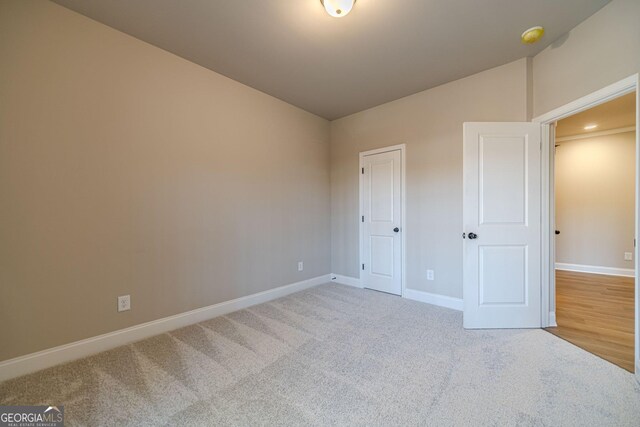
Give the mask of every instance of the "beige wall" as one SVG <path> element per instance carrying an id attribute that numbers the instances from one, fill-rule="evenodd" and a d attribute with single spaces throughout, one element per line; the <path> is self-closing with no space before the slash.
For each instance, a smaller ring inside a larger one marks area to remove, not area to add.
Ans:
<path id="1" fill-rule="evenodd" d="M 533 58 L 533 86 L 534 116 L 538 116 L 636 73 L 640 72 L 640 0 L 613 0 L 613 1 Z"/>
<path id="2" fill-rule="evenodd" d="M 328 273 L 330 269 L 330 229 L 329 122 L 46 1 L 0 1 L 0 288 L 0 361 L 5 359 Z M 116 313 L 116 295 L 132 295 L 132 311 Z M 297 260 L 304 260 L 305 271 L 297 272 Z"/>
<path id="3" fill-rule="evenodd" d="M 527 59 L 517 61 L 334 121 L 331 125 L 332 273 L 355 277 L 359 276 L 358 221 L 358 172 L 359 152 L 406 142 L 407 176 L 406 200 L 407 287 L 414 289 L 455 297 L 462 297 L 462 127 L 464 121 L 525 121 L 527 117 Z M 435 281 L 426 281 L 426 269 L 435 269 Z"/>
<path id="4" fill-rule="evenodd" d="M 555 159 L 556 211 L 556 228 L 562 232 L 556 239 L 556 262 L 563 263 L 633 269 L 635 261 L 624 261 L 624 252 L 633 252 L 635 205 L 635 132 L 628 132 L 619 134 L 558 142 Z"/>

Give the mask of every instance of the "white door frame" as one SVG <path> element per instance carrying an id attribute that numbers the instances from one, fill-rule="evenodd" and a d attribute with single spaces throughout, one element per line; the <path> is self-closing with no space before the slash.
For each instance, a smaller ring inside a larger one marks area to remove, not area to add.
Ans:
<path id="1" fill-rule="evenodd" d="M 635 74 L 615 83 L 533 119 L 533 122 L 542 124 L 542 280 L 542 309 L 541 318 L 543 327 L 552 326 L 557 326 L 555 315 L 555 248 L 553 244 L 555 225 L 554 159 L 555 136 L 551 125 L 557 121 L 624 95 L 636 91 L 636 155 L 635 206 L 635 237 L 637 242 L 640 225 L 640 114 L 640 105 L 638 91 L 640 85 L 639 74 Z M 638 253 L 638 245 L 634 248 L 635 260 L 635 363 L 636 378 L 640 379 L 640 321 L 640 289 Z"/>
<path id="2" fill-rule="evenodd" d="M 364 158 L 365 156 L 400 150 L 401 154 L 401 207 L 402 211 L 401 218 L 401 231 L 400 235 L 401 243 L 401 296 L 404 297 L 406 286 L 406 239 L 405 237 L 407 228 L 406 223 L 406 144 L 402 143 L 397 145 L 370 150 L 359 153 L 359 214 L 358 218 L 359 228 L 359 264 L 358 266 L 360 287 L 363 285 L 363 278 L 361 266 L 364 258 L 364 224 L 361 220 L 364 213 L 363 199 L 364 185 L 363 175 L 361 172 L 364 165 Z"/>

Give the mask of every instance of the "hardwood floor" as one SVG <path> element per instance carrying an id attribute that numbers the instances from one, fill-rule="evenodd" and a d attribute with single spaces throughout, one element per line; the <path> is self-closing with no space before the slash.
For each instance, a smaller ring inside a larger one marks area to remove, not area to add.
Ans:
<path id="1" fill-rule="evenodd" d="M 573 272 L 556 270 L 556 319 L 558 327 L 545 329 L 549 332 L 607 360 L 631 372 L 634 372 L 634 278 Z"/>

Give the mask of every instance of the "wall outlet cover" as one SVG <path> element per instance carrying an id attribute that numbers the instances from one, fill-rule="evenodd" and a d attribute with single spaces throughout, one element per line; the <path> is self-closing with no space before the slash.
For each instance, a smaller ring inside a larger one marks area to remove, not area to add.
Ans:
<path id="1" fill-rule="evenodd" d="M 130 310 L 131 306 L 131 302 L 130 295 L 126 295 L 122 296 L 118 296 L 117 300 L 118 302 L 118 312 L 126 311 Z"/>
<path id="2" fill-rule="evenodd" d="M 625 252 L 624 255 L 624 260 L 628 261 L 632 261 L 633 260 L 633 256 L 632 252 Z"/>
<path id="3" fill-rule="evenodd" d="M 427 280 L 434 280 L 435 276 L 434 274 L 434 270 L 427 270 Z"/>

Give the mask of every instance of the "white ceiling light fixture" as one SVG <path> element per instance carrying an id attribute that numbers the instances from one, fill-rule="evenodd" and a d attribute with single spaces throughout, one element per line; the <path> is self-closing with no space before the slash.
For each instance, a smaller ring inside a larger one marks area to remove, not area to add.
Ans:
<path id="1" fill-rule="evenodd" d="M 598 125 L 596 124 L 589 124 L 584 127 L 584 130 L 592 130 L 598 127 Z"/>
<path id="2" fill-rule="evenodd" d="M 320 0 L 326 11 L 330 15 L 334 17 L 342 17 L 347 15 L 352 9 L 354 5 L 356 0 Z"/>

